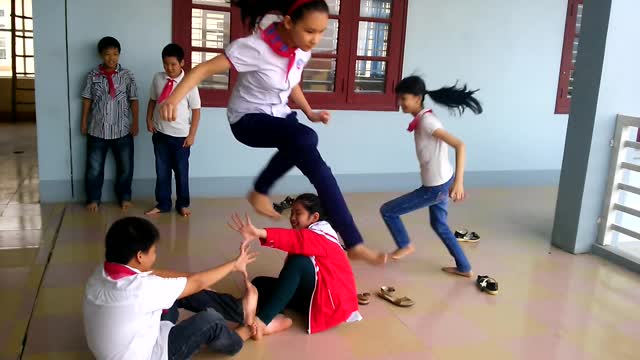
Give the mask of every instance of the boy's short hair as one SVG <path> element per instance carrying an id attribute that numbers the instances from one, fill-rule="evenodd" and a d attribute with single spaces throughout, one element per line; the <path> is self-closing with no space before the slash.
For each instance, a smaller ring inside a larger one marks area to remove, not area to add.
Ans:
<path id="1" fill-rule="evenodd" d="M 118 53 L 122 52 L 121 51 L 121 46 L 118 40 L 113 37 L 109 36 L 106 36 L 101 39 L 98 43 L 98 51 L 101 55 L 103 51 L 104 51 L 110 48 L 114 48 L 118 50 Z"/>
<path id="2" fill-rule="evenodd" d="M 184 52 L 183 48 L 179 45 L 174 43 L 171 43 L 164 47 L 162 51 L 162 58 L 163 60 L 168 57 L 176 57 L 179 62 L 182 62 L 184 59 Z"/>
<path id="3" fill-rule="evenodd" d="M 105 261 L 122 264 L 127 264 L 141 251 L 146 254 L 159 239 L 159 233 L 157 228 L 149 221 L 145 219 L 137 217 L 125 217 L 114 222 L 109 229 L 106 235 L 105 246 Z"/>

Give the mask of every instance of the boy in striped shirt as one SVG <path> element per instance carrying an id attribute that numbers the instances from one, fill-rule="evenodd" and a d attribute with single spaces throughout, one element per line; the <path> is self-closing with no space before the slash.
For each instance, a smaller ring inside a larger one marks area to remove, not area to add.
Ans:
<path id="1" fill-rule="evenodd" d="M 138 104 L 136 83 L 133 73 L 119 64 L 120 44 L 114 37 L 103 37 L 98 44 L 98 52 L 104 62 L 88 73 L 85 87 L 81 94 L 83 101 L 81 128 L 82 135 L 87 136 L 87 150 L 85 184 L 87 211 L 96 212 L 100 204 L 104 179 L 104 169 L 107 152 L 111 150 L 115 159 L 116 165 L 115 193 L 121 208 L 126 211 L 131 207 L 131 189 L 133 174 L 134 146 L 133 137 L 138 135 Z"/>

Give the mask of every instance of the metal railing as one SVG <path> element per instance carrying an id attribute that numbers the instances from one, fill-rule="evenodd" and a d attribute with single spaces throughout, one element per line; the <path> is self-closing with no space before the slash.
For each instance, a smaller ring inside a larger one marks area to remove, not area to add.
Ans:
<path id="1" fill-rule="evenodd" d="M 640 142 L 628 139 L 639 139 L 632 136 L 632 132 L 636 131 L 640 132 L 640 118 L 622 115 L 618 115 L 617 120 L 615 134 L 612 144 L 613 148 L 607 190 L 602 217 L 599 219 L 601 227 L 598 239 L 599 245 L 610 246 L 616 237 L 616 233 L 625 235 L 640 241 L 640 233 L 623 226 L 620 222 L 620 216 L 616 216 L 616 213 L 630 215 L 640 220 L 640 209 L 623 204 L 625 195 L 640 195 L 640 183 L 629 184 L 624 178 L 631 178 L 629 171 L 633 175 L 640 174 L 640 165 L 628 161 L 628 151 L 640 151 Z"/>

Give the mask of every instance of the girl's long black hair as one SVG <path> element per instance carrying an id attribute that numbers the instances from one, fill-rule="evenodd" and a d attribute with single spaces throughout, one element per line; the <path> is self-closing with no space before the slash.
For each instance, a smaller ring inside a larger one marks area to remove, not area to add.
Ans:
<path id="1" fill-rule="evenodd" d="M 329 13 L 329 8 L 325 0 L 315 0 L 307 2 L 296 8 L 293 12 L 289 13 L 291 8 L 296 4 L 297 0 L 231 0 L 232 5 L 237 6 L 241 11 L 241 16 L 243 21 L 250 29 L 254 29 L 260 22 L 263 17 L 270 13 L 276 13 L 280 15 L 288 15 L 295 22 L 302 18 L 309 11 L 319 11 Z"/>
<path id="2" fill-rule="evenodd" d="M 481 104 L 474 94 L 479 90 L 469 90 L 466 84 L 460 88 L 457 83 L 452 86 L 444 87 L 437 90 L 428 90 L 423 79 L 418 76 L 410 76 L 401 80 L 396 86 L 395 91 L 398 94 L 410 94 L 422 97 L 423 101 L 426 94 L 436 103 L 458 112 L 461 115 L 467 108 L 476 114 L 482 113 L 483 109 Z"/>

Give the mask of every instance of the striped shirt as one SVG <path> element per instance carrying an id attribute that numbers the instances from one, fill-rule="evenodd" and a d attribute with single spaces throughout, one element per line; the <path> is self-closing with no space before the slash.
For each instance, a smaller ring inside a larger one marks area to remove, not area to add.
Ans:
<path id="1" fill-rule="evenodd" d="M 104 139 L 115 139 L 123 137 L 129 134 L 131 123 L 129 102 L 133 100 L 137 100 L 137 88 L 134 75 L 130 70 L 123 68 L 118 64 L 116 72 L 113 76 L 113 80 L 116 92 L 115 98 L 112 98 L 109 93 L 109 87 L 107 77 L 101 73 L 99 67 L 94 68 L 87 76 L 86 84 L 82 92 L 81 96 L 92 101 L 88 127 L 88 133 L 92 136 Z"/>

